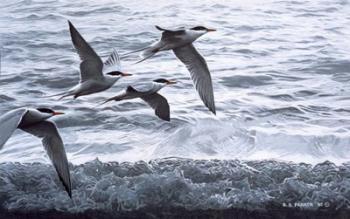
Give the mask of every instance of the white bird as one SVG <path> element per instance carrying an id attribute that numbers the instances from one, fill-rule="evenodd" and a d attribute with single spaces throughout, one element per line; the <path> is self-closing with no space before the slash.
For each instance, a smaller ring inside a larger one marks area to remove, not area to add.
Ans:
<path id="1" fill-rule="evenodd" d="M 66 154 L 63 142 L 59 134 L 56 126 L 54 122 L 48 121 L 46 120 L 52 116 L 64 114 L 61 112 L 56 112 L 50 109 L 45 108 L 31 109 L 20 108 L 10 111 L 6 113 L 0 117 L 0 150 L 11 136 L 17 128 L 38 137 L 42 139 L 42 143 L 45 149 L 55 168 L 60 180 L 65 188 L 69 196 L 72 197 L 72 192 L 70 176 L 68 163 Z"/>
<path id="2" fill-rule="evenodd" d="M 120 101 L 129 99 L 140 98 L 146 102 L 150 106 L 155 110 L 155 114 L 160 118 L 167 121 L 170 121 L 170 108 L 167 99 L 158 93 L 158 91 L 167 85 L 174 84 L 177 82 L 161 78 L 148 83 L 147 82 L 131 85 L 128 86 L 125 91 L 120 92 L 118 95 L 108 99 L 101 104 L 114 100 L 115 101 Z"/>
<path id="3" fill-rule="evenodd" d="M 108 89 L 116 83 L 121 77 L 126 76 L 131 76 L 131 74 L 121 72 L 120 57 L 115 49 L 104 64 L 101 59 L 91 47 L 84 39 L 76 29 L 70 21 L 68 20 L 71 37 L 73 44 L 79 55 L 81 60 L 80 67 L 80 83 L 66 92 L 65 92 L 50 96 L 50 97 L 64 95 L 59 99 L 69 96 L 73 96 L 74 99 L 80 96 L 87 95 L 103 91 Z"/>
<path id="4" fill-rule="evenodd" d="M 166 29 L 156 26 L 158 30 L 162 31 L 161 39 L 150 46 L 125 54 L 126 55 L 134 52 L 143 51 L 141 54 L 142 59 L 138 63 L 143 61 L 151 57 L 155 54 L 160 51 L 169 50 L 173 50 L 177 58 L 182 62 L 183 62 L 190 73 L 196 89 L 199 94 L 201 99 L 211 112 L 216 113 L 215 105 L 212 82 L 211 76 L 207 64 L 205 60 L 198 52 L 195 48 L 192 43 L 201 36 L 207 33 L 212 31 L 216 31 L 215 29 L 211 29 L 201 26 L 197 26 L 189 29 L 181 28 L 173 30 Z"/>

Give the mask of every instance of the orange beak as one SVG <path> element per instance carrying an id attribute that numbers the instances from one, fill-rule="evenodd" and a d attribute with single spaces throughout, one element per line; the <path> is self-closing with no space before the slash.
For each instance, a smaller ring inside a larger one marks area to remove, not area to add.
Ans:
<path id="1" fill-rule="evenodd" d="M 207 32 L 212 32 L 216 31 L 216 29 L 207 29 Z"/>
<path id="2" fill-rule="evenodd" d="M 123 73 L 120 75 L 125 76 L 132 76 L 132 74 L 127 73 Z"/>
<path id="3" fill-rule="evenodd" d="M 56 115 L 61 115 L 65 113 L 62 112 L 53 112 L 54 117 Z"/>
<path id="4" fill-rule="evenodd" d="M 168 86 L 170 84 L 176 84 L 178 82 L 174 81 L 169 81 L 167 82 Z"/>

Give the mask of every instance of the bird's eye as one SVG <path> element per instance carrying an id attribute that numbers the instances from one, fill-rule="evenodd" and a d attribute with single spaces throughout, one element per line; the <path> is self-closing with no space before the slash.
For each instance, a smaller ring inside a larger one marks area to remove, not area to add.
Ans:
<path id="1" fill-rule="evenodd" d="M 168 81 L 165 79 L 161 79 L 163 78 L 154 80 L 154 82 L 161 83 L 165 83 Z"/>
<path id="2" fill-rule="evenodd" d="M 54 111 L 50 109 L 46 108 L 37 108 L 38 111 L 45 113 L 53 113 Z"/>
<path id="3" fill-rule="evenodd" d="M 192 30 L 201 31 L 199 30 L 204 30 L 208 29 L 202 26 L 197 26 L 193 28 L 190 29 Z"/>
<path id="4" fill-rule="evenodd" d="M 115 71 L 107 73 L 108 75 L 117 76 L 122 74 L 122 73 L 118 71 Z"/>

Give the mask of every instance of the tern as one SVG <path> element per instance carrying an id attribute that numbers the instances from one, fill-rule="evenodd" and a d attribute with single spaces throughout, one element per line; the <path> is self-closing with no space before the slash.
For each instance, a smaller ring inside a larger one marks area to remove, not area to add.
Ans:
<path id="1" fill-rule="evenodd" d="M 120 57 L 115 49 L 108 58 L 104 64 L 101 59 L 88 43 L 85 40 L 73 25 L 70 21 L 68 21 L 71 38 L 74 46 L 81 60 L 80 67 L 80 80 L 79 84 L 75 86 L 66 92 L 61 93 L 50 96 L 61 96 L 60 99 L 70 96 L 74 96 L 74 99 L 80 96 L 87 95 L 103 91 L 108 89 L 112 86 L 122 77 L 127 76 L 131 76 L 131 74 L 121 72 Z"/>
<path id="2" fill-rule="evenodd" d="M 170 121 L 170 108 L 167 99 L 158 93 L 158 91 L 167 85 L 173 84 L 177 83 L 175 81 L 171 81 L 166 79 L 160 78 L 147 83 L 147 82 L 131 85 L 128 86 L 125 90 L 121 92 L 117 95 L 113 97 L 108 99 L 104 102 L 102 104 L 106 103 L 110 101 L 120 101 L 129 99 L 140 98 L 146 102 L 150 106 L 155 110 L 155 114 L 161 119 L 166 121 Z"/>
<path id="3" fill-rule="evenodd" d="M 190 73 L 192 79 L 201 99 L 205 105 L 212 113 L 216 114 L 215 104 L 213 90 L 212 81 L 209 69 L 205 60 L 201 55 L 195 48 L 192 43 L 197 39 L 203 35 L 209 32 L 216 31 L 215 29 L 210 29 L 202 26 L 198 26 L 188 29 L 182 27 L 174 30 L 166 29 L 156 26 L 158 30 L 162 31 L 162 35 L 160 40 L 149 46 L 129 53 L 125 54 L 126 55 L 136 52 L 143 51 L 141 54 L 142 59 L 136 63 L 141 62 L 151 57 L 158 52 L 168 50 L 173 50 L 176 56 L 186 67 Z"/>
<path id="4" fill-rule="evenodd" d="M 70 198 L 72 198 L 72 192 L 70 176 L 68 163 L 66 154 L 63 142 L 59 134 L 55 123 L 47 120 L 53 116 L 64 114 L 61 112 L 56 112 L 52 110 L 47 108 L 29 109 L 24 108 L 20 108 L 8 112 L 0 117 L 0 150 L 11 136 L 17 128 L 22 130 L 33 135 L 42 139 L 42 143 L 62 183 Z"/>

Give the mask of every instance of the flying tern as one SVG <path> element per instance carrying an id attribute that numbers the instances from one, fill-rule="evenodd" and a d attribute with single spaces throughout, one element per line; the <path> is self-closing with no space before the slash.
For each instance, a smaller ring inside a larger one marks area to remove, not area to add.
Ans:
<path id="1" fill-rule="evenodd" d="M 192 43 L 201 36 L 209 32 L 216 31 L 215 29 L 210 29 L 202 26 L 198 26 L 188 29 L 182 27 L 174 30 L 166 29 L 156 26 L 158 30 L 162 31 L 162 35 L 160 40 L 151 45 L 141 49 L 125 54 L 126 55 L 136 52 L 143 51 L 141 54 L 142 59 L 136 63 L 141 62 L 151 57 L 155 54 L 161 51 L 169 50 L 173 50 L 176 56 L 186 67 L 190 73 L 192 79 L 201 99 L 208 108 L 212 113 L 216 114 L 214 96 L 211 76 L 207 64 L 205 60 L 195 48 Z"/>
<path id="2" fill-rule="evenodd" d="M 70 21 L 68 21 L 71 38 L 74 46 L 81 60 L 80 67 L 80 82 L 75 86 L 66 92 L 65 92 L 50 96 L 61 96 L 60 100 L 65 97 L 72 96 L 74 97 L 74 99 L 80 96 L 87 95 L 103 91 L 108 89 L 112 86 L 122 77 L 127 76 L 131 76 L 131 74 L 125 73 L 121 71 L 121 67 L 119 55 L 115 49 L 109 57 L 104 64 L 101 59 L 88 43 L 85 40 L 73 25 Z"/>
<path id="3" fill-rule="evenodd" d="M 173 84 L 177 83 L 175 81 L 171 81 L 166 79 L 161 78 L 155 80 L 151 82 L 145 82 L 128 86 L 125 90 L 119 93 L 118 95 L 108 99 L 101 104 L 111 101 L 120 101 L 129 99 L 140 98 L 144 101 L 155 110 L 155 114 L 160 118 L 167 121 L 170 121 L 170 108 L 167 99 L 158 93 L 158 91 L 167 85 Z"/>
<path id="4" fill-rule="evenodd" d="M 68 162 L 63 142 L 59 134 L 55 123 L 47 120 L 48 119 L 54 116 L 64 114 L 61 112 L 56 112 L 52 110 L 47 108 L 29 109 L 24 108 L 20 108 L 8 112 L 0 117 L 0 150 L 11 136 L 16 129 L 20 129 L 24 131 L 37 137 L 42 139 L 42 143 L 62 183 L 69 196 L 72 197 L 72 189 L 69 170 Z"/>

